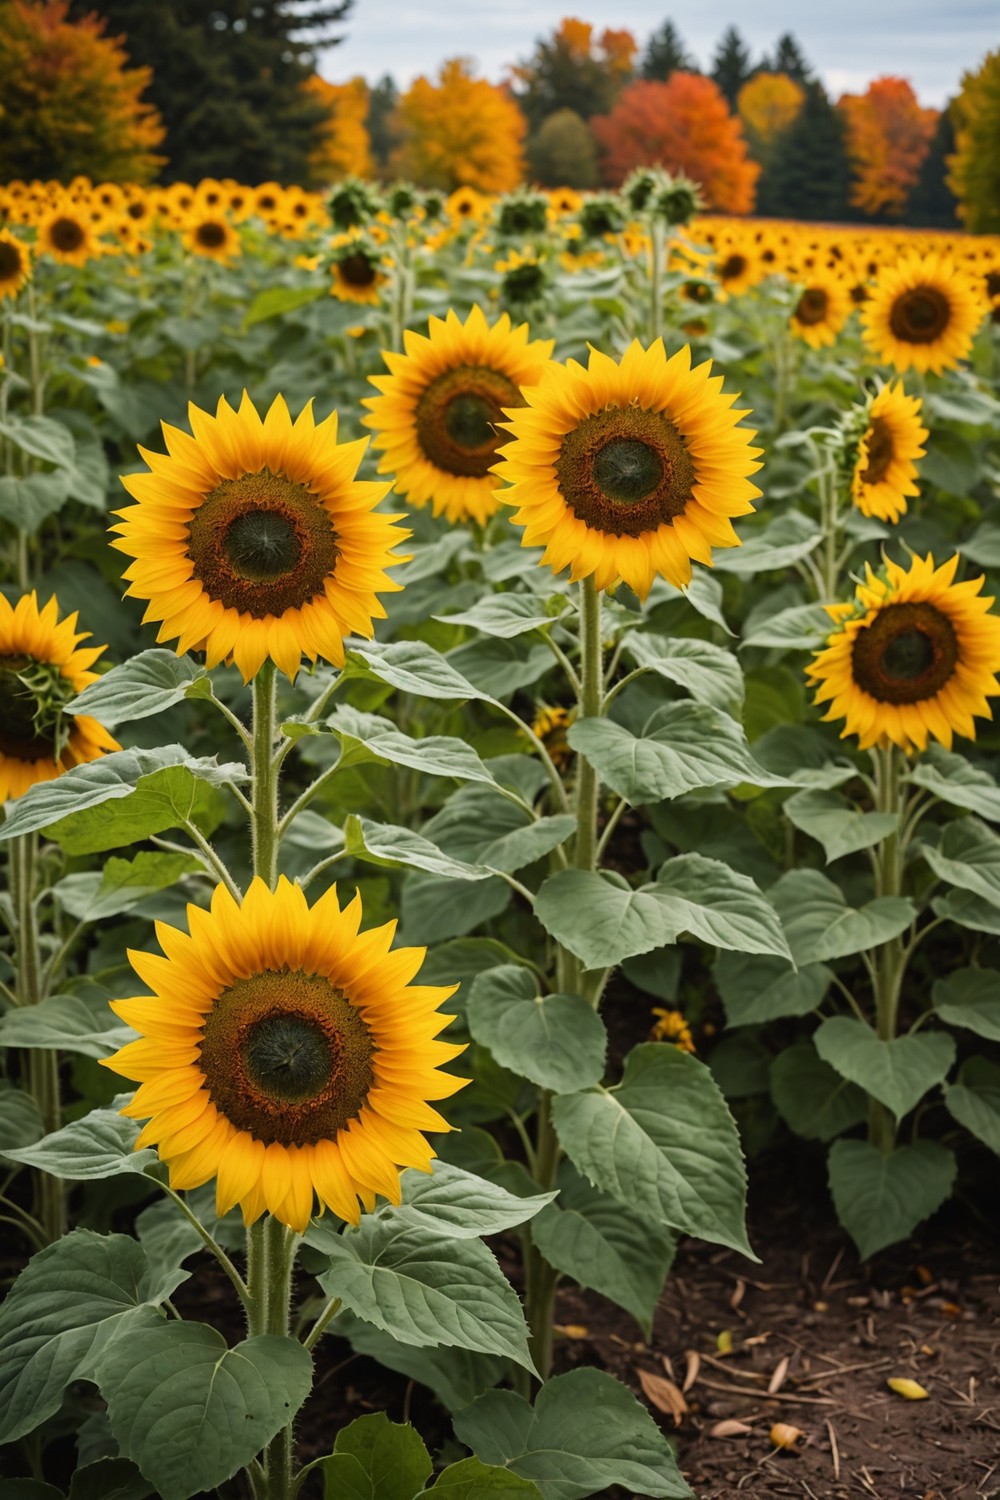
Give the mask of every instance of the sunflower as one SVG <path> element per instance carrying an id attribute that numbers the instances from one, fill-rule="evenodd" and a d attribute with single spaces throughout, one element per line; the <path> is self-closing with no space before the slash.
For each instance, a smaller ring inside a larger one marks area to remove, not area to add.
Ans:
<path id="1" fill-rule="evenodd" d="M 383 451 L 378 472 L 395 474 L 397 491 L 419 507 L 431 503 L 435 516 L 444 514 L 450 523 L 472 519 L 482 524 L 496 511 L 495 484 L 490 473 L 502 435 L 498 430 L 505 410 L 523 404 L 519 388 L 537 382 L 554 348 L 551 340 L 530 340 L 527 323 L 513 329 L 506 313 L 491 327 L 477 305 L 463 323 L 452 309 L 444 320 L 430 318 L 428 336 L 405 332 L 405 354 L 386 352 L 383 356 L 391 374 L 369 377 L 382 394 L 363 401 L 371 413 L 363 422 L 377 432 L 373 446 Z"/>
<path id="2" fill-rule="evenodd" d="M 37 227 L 37 247 L 40 252 L 48 254 L 61 263 L 81 267 L 91 258 L 99 253 L 99 248 L 92 224 L 78 206 L 67 202 L 50 209 L 40 220 Z"/>
<path id="3" fill-rule="evenodd" d="M 142 1035 L 105 1061 L 106 1067 L 141 1084 L 122 1114 L 147 1120 L 135 1148 L 156 1144 L 175 1190 L 190 1190 L 215 1178 L 219 1215 L 239 1205 L 248 1226 L 266 1211 L 301 1233 L 318 1204 L 357 1225 L 360 1201 L 371 1212 L 377 1195 L 400 1202 L 399 1168 L 430 1170 L 434 1152 L 421 1132 L 452 1128 L 428 1102 L 454 1095 L 467 1081 L 440 1070 L 466 1048 L 434 1040 L 453 1018 L 437 1009 L 455 988 L 411 985 L 427 950 L 409 947 L 390 952 L 395 922 L 359 934 L 362 909 L 359 895 L 341 910 L 335 885 L 311 909 L 300 888 L 282 877 L 273 893 L 258 877 L 240 904 L 220 885 L 213 894 L 210 911 L 188 906 L 189 934 L 157 922 L 156 935 L 166 957 L 131 950 L 130 961 L 153 995 L 111 1002 L 114 1012 Z"/>
<path id="4" fill-rule="evenodd" d="M 158 641 L 177 640 L 177 651 L 205 650 L 208 667 L 232 658 L 248 682 L 269 656 L 291 679 L 304 656 L 344 664 L 343 638 L 352 632 L 371 637 L 373 617 L 385 617 L 376 593 L 401 588 L 382 571 L 397 561 L 391 549 L 408 535 L 394 524 L 401 518 L 374 511 L 390 486 L 354 479 L 368 440 L 337 444 L 337 413 L 316 425 L 310 401 L 293 424 L 285 400 L 278 395 L 262 421 L 246 392 L 237 412 L 221 397 L 215 417 L 191 405 L 188 411 L 194 437 L 163 423 L 167 455 L 139 450 L 150 471 L 123 477 L 123 484 L 138 503 L 121 510 L 112 545 L 135 559 L 127 569 L 128 595 L 149 601 L 144 620 L 161 621 Z"/>
<path id="5" fill-rule="evenodd" d="M 851 313 L 852 307 L 849 290 L 838 277 L 825 272 L 802 278 L 803 286 L 799 299 L 791 315 L 790 324 L 792 331 L 814 349 L 833 345 Z"/>
<path id="6" fill-rule="evenodd" d="M 0 301 L 7 297 L 14 298 L 30 277 L 30 247 L 3 228 L 0 232 Z"/>
<path id="7" fill-rule="evenodd" d="M 988 698 L 1000 693 L 1000 617 L 989 613 L 993 598 L 980 596 L 985 577 L 954 584 L 958 555 L 935 570 L 933 557 L 913 556 L 909 571 L 887 559 L 883 576 L 866 567 L 867 579 L 857 587 L 855 604 L 827 606 L 838 627 L 806 672 L 817 690 L 815 703 L 830 705 L 824 720 L 845 719 L 841 738 L 857 734 L 861 750 L 889 741 L 908 752 L 925 750 L 929 735 L 950 750 L 954 732 L 975 739 L 974 715 L 993 718 Z"/>
<path id="8" fill-rule="evenodd" d="M 720 246 L 715 262 L 714 269 L 722 293 L 727 297 L 737 296 L 762 280 L 767 273 L 766 266 L 747 244 L 734 242 Z"/>
<path id="9" fill-rule="evenodd" d="M 76 631 L 77 613 L 59 621 L 59 604 L 54 596 L 40 610 L 35 592 L 21 597 L 14 606 L 0 594 L 0 802 L 21 796 L 34 784 L 54 779 L 63 772 L 121 747 L 94 718 L 66 714 L 66 705 L 99 675 L 91 670 L 103 647 L 80 649 L 80 642 L 89 639 L 89 633 Z"/>
<path id="10" fill-rule="evenodd" d="M 240 255 L 241 244 L 239 234 L 221 213 L 198 208 L 191 216 L 184 235 L 184 243 L 192 253 L 226 263 L 235 255 Z"/>
<path id="11" fill-rule="evenodd" d="M 862 311 L 863 338 L 876 357 L 902 373 L 911 369 L 935 374 L 956 366 L 970 351 L 973 338 L 986 312 L 980 282 L 944 255 L 909 255 L 880 271 Z"/>
<path id="12" fill-rule="evenodd" d="M 905 396 L 901 381 L 883 387 L 871 402 L 868 413 L 868 425 L 859 443 L 851 481 L 851 493 L 855 505 L 864 515 L 895 523 L 907 509 L 907 498 L 920 493 L 914 481 L 917 471 L 915 460 L 925 456 L 923 445 L 929 434 L 921 422 L 921 403 L 919 398 Z"/>
<path id="13" fill-rule="evenodd" d="M 761 493 L 747 478 L 760 468 L 752 432 L 735 426 L 748 412 L 731 410 L 736 396 L 722 394 L 722 376 L 711 377 L 711 360 L 692 369 L 688 345 L 667 360 L 661 339 L 645 350 L 634 341 L 619 363 L 592 348 L 588 368 L 574 361 L 546 366 L 537 385 L 523 393 L 528 405 L 508 412 L 513 440 L 499 450 L 503 460 L 493 471 L 512 485 L 498 498 L 518 508 L 513 521 L 524 528 L 522 545 L 546 545 L 543 561 L 558 572 L 569 566 L 572 581 L 594 574 L 597 588 L 608 589 L 620 577 L 644 599 L 658 573 L 679 588 L 691 581 L 691 558 L 711 565 L 711 548 L 740 545 L 729 518 L 753 512 L 752 500 Z"/>
<path id="14" fill-rule="evenodd" d="M 363 305 L 379 305 L 381 298 L 381 290 L 389 278 L 381 268 L 382 256 L 373 247 L 352 236 L 344 236 L 349 242 L 341 247 L 331 264 L 332 283 L 330 290 L 332 295 L 342 301 L 347 301 Z"/>

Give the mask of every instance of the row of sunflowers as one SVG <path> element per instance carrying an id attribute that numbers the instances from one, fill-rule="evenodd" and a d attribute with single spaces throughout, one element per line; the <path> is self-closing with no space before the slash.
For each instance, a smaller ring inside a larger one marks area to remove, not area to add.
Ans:
<path id="1" fill-rule="evenodd" d="M 560 1288 L 576 1286 L 621 1308 L 647 1339 L 682 1234 L 747 1254 L 747 1161 L 797 1140 L 861 1257 L 874 1256 L 994 1171 L 1000 1147 L 1000 795 L 990 701 L 1000 693 L 997 334 L 1000 243 L 982 238 L 700 218 L 694 185 L 643 170 L 618 194 L 430 195 L 349 182 L 328 196 L 215 182 L 166 189 L 13 183 L 0 190 L 0 542 L 0 774 L 7 883 L 0 976 L 2 1210 L 28 1260 L 0 1310 L 4 1439 L 17 1472 L 44 1486 L 76 1467 L 71 1496 L 112 1490 L 184 1500 L 234 1479 L 258 1500 L 320 1493 L 580 1500 L 614 1485 L 652 1497 L 690 1495 L 675 1449 L 647 1408 L 605 1369 L 562 1366 L 555 1340 Z M 317 1361 L 343 1343 L 432 1390 L 457 1438 L 435 1461 L 415 1428 L 368 1411 L 330 1437 Z M 191 1295 L 215 1268 L 225 1296 Z"/>

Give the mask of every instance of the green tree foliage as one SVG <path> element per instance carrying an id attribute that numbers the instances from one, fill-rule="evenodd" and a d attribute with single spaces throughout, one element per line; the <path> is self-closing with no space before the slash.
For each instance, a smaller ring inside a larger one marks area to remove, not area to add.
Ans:
<path id="1" fill-rule="evenodd" d="M 698 72 L 697 65 L 687 52 L 684 44 L 672 21 L 667 20 L 649 38 L 640 66 L 641 76 L 648 80 L 666 82 L 675 71 Z"/>
<path id="2" fill-rule="evenodd" d="M 204 176 L 233 176 L 250 183 L 274 180 L 287 183 L 308 181 L 310 153 L 317 147 L 327 112 L 302 86 L 315 70 L 316 52 L 341 40 L 337 29 L 348 13 L 352 0 L 322 5 L 306 0 L 206 0 L 73 0 L 72 13 L 79 17 L 95 10 L 108 19 L 108 35 L 122 35 L 131 63 L 154 69 L 149 95 L 166 124 L 164 181 L 197 180 Z"/>
<path id="3" fill-rule="evenodd" d="M 757 211 L 762 214 L 808 220 L 841 221 L 853 216 L 849 208 L 850 171 L 846 152 L 844 124 L 820 83 L 812 82 L 806 86 L 804 103 L 798 116 L 778 140 L 773 160 L 758 186 Z"/>
<path id="4" fill-rule="evenodd" d="M 740 89 L 754 73 L 750 51 L 736 27 L 730 26 L 724 33 L 719 43 L 710 75 L 726 98 L 731 108 L 735 110 Z"/>
<path id="5" fill-rule="evenodd" d="M 514 95 L 526 117 L 531 131 L 538 131 L 546 117 L 560 110 L 571 110 L 585 120 L 610 110 L 620 90 L 623 80 L 621 71 L 612 65 L 614 59 L 594 49 L 589 25 L 572 20 L 564 20 L 552 37 L 539 39 L 529 61 L 514 66 Z"/>
<path id="6" fill-rule="evenodd" d="M 976 233 L 1000 233 L 1000 49 L 986 56 L 978 71 L 964 74 L 961 91 L 951 106 L 956 133 L 956 150 L 949 162 L 949 184 L 958 199 L 958 212 L 967 230 Z"/>
<path id="7" fill-rule="evenodd" d="M 583 119 L 573 110 L 561 109 L 548 116 L 528 143 L 528 158 L 532 178 L 542 186 L 555 187 L 565 186 L 581 189 L 597 187 L 599 179 L 596 145 L 592 133 Z"/>
<path id="8" fill-rule="evenodd" d="M 959 228 L 957 200 L 947 180 L 948 158 L 955 153 L 956 146 L 955 133 L 950 102 L 940 113 L 930 147 L 906 207 L 905 218 L 907 223 L 921 227 L 948 229 Z"/>
<path id="9" fill-rule="evenodd" d="M 369 138 L 370 152 L 381 176 L 389 172 L 389 156 L 398 144 L 398 135 L 393 121 L 399 101 L 399 90 L 392 76 L 386 73 L 369 91 L 368 115 L 365 123 Z"/>
<path id="10" fill-rule="evenodd" d="M 792 33 L 785 33 L 778 40 L 771 68 L 774 72 L 784 73 L 798 83 L 804 85 L 812 80 L 812 71 L 804 56 L 797 40 Z"/>

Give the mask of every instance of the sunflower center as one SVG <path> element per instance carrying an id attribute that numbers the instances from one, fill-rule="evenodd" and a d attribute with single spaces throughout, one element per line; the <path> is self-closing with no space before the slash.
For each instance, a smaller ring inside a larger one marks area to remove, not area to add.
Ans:
<path id="1" fill-rule="evenodd" d="M 870 625 L 858 631 L 852 651 L 852 668 L 856 684 L 878 701 L 896 704 L 911 704 L 934 697 L 951 679 L 959 658 L 958 640 L 951 620 L 931 603 L 895 603 L 882 609 Z"/>
<path id="2" fill-rule="evenodd" d="M 299 970 L 269 970 L 236 981 L 219 995 L 204 1024 L 199 1064 L 213 1102 L 232 1124 L 262 1142 L 305 1145 L 332 1138 L 361 1112 L 373 1083 L 374 1041 L 360 1013 L 329 979 Z"/>
<path id="3" fill-rule="evenodd" d="M 346 283 L 354 287 L 365 288 L 372 286 L 376 280 L 377 270 L 369 257 L 361 253 L 356 253 L 346 257 L 339 262 L 339 271 L 342 278 Z"/>
<path id="4" fill-rule="evenodd" d="M 624 408 L 612 407 L 584 419 L 565 436 L 555 468 L 560 490 L 567 505 L 585 525 L 610 535 L 640 536 L 683 514 L 692 497 L 696 474 L 693 460 L 679 431 L 666 415 L 632 406 Z"/>
<path id="5" fill-rule="evenodd" d="M 747 261 L 745 257 L 735 252 L 728 256 L 719 269 L 719 275 L 722 280 L 733 280 L 744 274 L 747 268 Z"/>
<path id="6" fill-rule="evenodd" d="M 867 457 L 867 466 L 859 476 L 862 484 L 874 485 L 883 479 L 888 470 L 893 458 L 894 448 L 891 429 L 883 417 L 875 416 L 872 420 L 865 437 Z"/>
<path id="7" fill-rule="evenodd" d="M 504 408 L 523 404 L 517 386 L 499 371 L 483 366 L 459 366 L 440 375 L 429 383 L 417 403 L 415 415 L 418 441 L 426 458 L 439 469 L 451 474 L 479 478 L 487 475 L 495 460 L 496 450 L 503 437 L 496 427 L 504 418 Z"/>
<path id="8" fill-rule="evenodd" d="M 200 245 L 208 249 L 217 249 L 225 244 L 227 238 L 225 226 L 215 221 L 207 221 L 198 225 L 195 231 L 195 238 Z"/>
<path id="9" fill-rule="evenodd" d="M 903 293 L 893 303 L 889 320 L 891 331 L 899 341 L 911 343 L 931 343 L 937 340 L 947 328 L 951 318 L 951 308 L 947 297 L 935 287 L 921 286 Z"/>
<path id="10" fill-rule="evenodd" d="M 49 232 L 51 242 L 56 249 L 65 252 L 74 252 L 84 243 L 85 232 L 82 226 L 74 219 L 67 217 L 59 217 L 52 224 Z"/>
<path id="11" fill-rule="evenodd" d="M 828 294 L 821 288 L 808 288 L 801 296 L 794 313 L 795 320 L 804 326 L 813 326 L 823 322 L 827 315 L 828 303 Z"/>
<path id="12" fill-rule="evenodd" d="M 203 501 L 190 520 L 188 551 L 193 573 L 213 600 L 259 619 L 281 615 L 288 609 L 297 609 L 324 592 L 325 581 L 332 575 L 338 558 L 337 537 L 330 517 L 320 498 L 307 487 L 266 469 L 221 482 Z"/>
<path id="13" fill-rule="evenodd" d="M 991 299 L 1000 296 L 1000 271 L 989 271 L 986 277 L 986 284 L 987 294 Z"/>
<path id="14" fill-rule="evenodd" d="M 22 260 L 20 252 L 17 246 L 9 241 L 0 240 L 0 282 L 12 279 L 18 275 L 22 268 Z"/>
<path id="15" fill-rule="evenodd" d="M 0 655 L 0 754 L 22 761 L 59 760 L 68 739 L 64 708 L 77 691 L 54 663 L 41 662 L 27 654 Z"/>

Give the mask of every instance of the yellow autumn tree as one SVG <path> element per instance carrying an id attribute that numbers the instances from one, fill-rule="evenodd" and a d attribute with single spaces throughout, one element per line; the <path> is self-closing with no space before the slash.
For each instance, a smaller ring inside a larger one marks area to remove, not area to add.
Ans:
<path id="1" fill-rule="evenodd" d="M 401 144 L 390 159 L 395 172 L 423 185 L 449 192 L 466 185 L 488 193 L 510 191 L 523 179 L 525 119 L 507 90 L 473 76 L 470 60 L 456 57 L 443 63 L 436 83 L 421 75 L 399 101 L 396 122 Z"/>
<path id="2" fill-rule="evenodd" d="M 956 130 L 956 153 L 948 158 L 948 183 L 958 200 L 958 213 L 970 232 L 1000 234 L 1000 49 L 987 56 L 977 72 L 964 75 L 960 94 L 950 107 Z"/>
<path id="3" fill-rule="evenodd" d="M 767 157 L 778 138 L 797 118 L 805 97 L 803 88 L 786 73 L 759 72 L 742 86 L 737 97 L 737 109 L 755 156 L 761 159 Z"/>
<path id="4" fill-rule="evenodd" d="M 310 154 L 309 163 L 311 178 L 318 183 L 337 181 L 349 176 L 366 178 L 374 175 L 369 134 L 366 127 L 369 99 L 368 87 L 363 77 L 358 76 L 342 84 L 333 84 L 314 74 L 304 85 L 306 92 L 325 109 L 328 118 L 318 129 L 318 144 Z"/>

